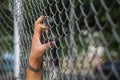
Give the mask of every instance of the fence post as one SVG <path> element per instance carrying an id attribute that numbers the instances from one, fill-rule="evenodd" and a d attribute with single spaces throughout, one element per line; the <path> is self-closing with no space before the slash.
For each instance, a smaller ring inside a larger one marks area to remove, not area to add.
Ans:
<path id="1" fill-rule="evenodd" d="M 21 53 L 20 46 L 20 28 L 22 25 L 23 20 L 22 9 L 22 1 L 24 0 L 14 0 L 14 57 L 15 55 L 14 62 L 14 74 L 15 80 L 19 80 L 19 77 L 20 73 L 19 75 L 20 69 L 20 51 Z"/>
<path id="2" fill-rule="evenodd" d="M 74 5 L 75 1 L 74 0 L 70 0 L 71 4 L 70 10 L 70 14 L 69 14 L 71 22 L 70 23 L 69 28 L 71 28 L 70 31 L 70 37 L 69 39 L 70 41 L 71 50 L 70 53 L 71 51 L 71 55 L 73 58 L 76 52 L 77 54 L 77 50 L 74 43 L 75 43 L 75 36 L 74 38 L 75 32 L 75 20 L 73 12 L 74 10 Z"/>

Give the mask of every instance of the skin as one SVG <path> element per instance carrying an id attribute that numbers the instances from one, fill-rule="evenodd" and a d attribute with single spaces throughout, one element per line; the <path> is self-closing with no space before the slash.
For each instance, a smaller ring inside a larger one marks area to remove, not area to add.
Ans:
<path id="1" fill-rule="evenodd" d="M 35 69 L 41 69 L 42 65 L 41 65 L 43 60 L 43 56 L 46 50 L 47 49 L 54 45 L 54 41 L 46 43 L 47 44 L 42 44 L 41 40 L 42 30 L 46 27 L 44 26 L 46 25 L 42 24 L 43 20 L 47 19 L 49 17 L 40 16 L 36 22 L 35 21 L 34 28 L 34 36 L 33 34 L 31 49 L 29 58 L 29 62 L 30 66 L 31 66 Z M 35 72 L 31 70 L 28 68 L 27 71 L 27 77 L 26 75 L 27 80 L 42 80 L 42 72 L 41 71 L 37 72 Z"/>

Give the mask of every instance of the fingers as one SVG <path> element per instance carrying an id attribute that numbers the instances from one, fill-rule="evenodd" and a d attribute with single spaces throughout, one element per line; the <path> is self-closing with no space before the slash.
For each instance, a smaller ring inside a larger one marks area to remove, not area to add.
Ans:
<path id="1" fill-rule="evenodd" d="M 34 31 L 34 36 L 37 38 L 41 40 L 42 30 L 43 29 L 46 27 L 42 24 L 39 24 L 35 30 Z"/>
<path id="2" fill-rule="evenodd" d="M 43 21 L 44 20 L 48 18 L 48 16 L 40 16 L 35 23 L 35 25 L 38 24 L 42 23 Z"/>
<path id="3" fill-rule="evenodd" d="M 50 41 L 52 42 L 49 42 L 45 44 L 43 44 L 45 48 L 45 50 L 50 48 L 54 46 L 55 45 L 55 41 Z"/>
<path id="4" fill-rule="evenodd" d="M 42 44 L 39 49 L 40 52 L 44 54 L 46 50 L 54 46 L 55 45 L 55 41 L 52 41 L 45 44 Z"/>
<path id="5" fill-rule="evenodd" d="M 41 38 L 42 29 L 46 28 L 45 27 L 45 26 L 46 25 L 42 24 L 43 20 L 47 19 L 49 17 L 47 16 L 42 16 L 38 18 L 39 19 L 35 22 L 34 29 L 35 27 L 34 31 L 34 35 L 37 35 L 38 38 Z"/>

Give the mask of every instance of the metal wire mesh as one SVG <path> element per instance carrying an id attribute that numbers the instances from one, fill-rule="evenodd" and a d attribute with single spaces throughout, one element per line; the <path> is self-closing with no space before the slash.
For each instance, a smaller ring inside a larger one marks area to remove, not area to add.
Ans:
<path id="1" fill-rule="evenodd" d="M 106 0 L 22 0 L 22 7 L 17 7 L 20 8 L 16 12 L 20 10 L 22 11 L 19 15 L 19 16 L 14 14 L 18 19 L 20 23 L 19 30 L 20 40 L 19 45 L 20 43 L 20 62 L 19 67 L 20 65 L 19 79 L 21 80 L 25 80 L 26 78 L 27 60 L 30 52 L 31 44 L 31 40 L 33 35 L 34 23 L 40 15 L 49 16 L 49 19 L 43 22 L 48 27 L 48 31 L 43 30 L 42 37 L 43 38 L 42 42 L 45 43 L 50 41 L 55 40 L 56 43 L 54 47 L 52 47 L 48 50 L 46 52 L 44 56 L 43 68 L 42 69 L 43 76 L 43 80 L 119 80 L 120 78 L 120 67 L 119 69 L 120 63 L 120 54 L 119 56 L 120 50 L 120 15 L 120 0 L 110 0 L 112 1 Z M 7 52 L 7 51 L 12 52 L 13 50 L 12 45 L 13 47 L 13 40 L 9 40 L 11 41 L 10 43 L 8 39 L 12 39 L 8 37 L 12 35 L 13 35 L 13 26 L 12 15 L 5 14 L 3 10 L 3 13 L 1 8 L 0 22 L 0 37 L 1 35 L 0 42 L 0 52 L 1 54 Z M 1 80 L 5 80 L 14 79 L 11 77 L 7 77 L 7 79 L 4 79 L 4 78 L 6 74 L 1 77 Z M 10 75 L 13 73 L 7 73 Z M 4 71 L 3 73 L 7 72 L 8 71 Z M 1 15 L 4 14 L 4 17 L 2 16 Z M 4 21 L 2 21 L 3 18 Z"/>
<path id="2" fill-rule="evenodd" d="M 43 43 L 50 42 L 48 41 L 55 40 L 56 44 L 54 48 L 50 48 L 50 49 L 46 51 L 46 53 L 44 57 L 43 68 L 43 80 L 93 80 L 91 79 L 98 80 L 107 80 L 114 79 L 118 80 L 120 79 L 119 75 L 120 75 L 119 67 L 120 63 L 119 59 L 120 45 L 120 31 L 119 33 L 120 27 L 120 18 L 119 20 L 120 14 L 120 1 L 118 0 L 110 0 L 112 1 L 106 0 L 31 0 L 27 1 L 23 1 L 23 14 L 22 14 L 24 18 L 23 25 L 20 29 L 21 43 L 21 57 L 20 55 L 21 63 L 20 78 L 23 80 L 25 79 L 27 64 L 26 64 L 30 49 L 32 34 L 33 36 L 33 26 L 36 19 L 41 15 L 47 16 L 51 17 L 46 21 L 43 23 L 48 26 L 49 30 L 47 33 L 44 30 L 42 35 L 43 37 Z"/>
<path id="3" fill-rule="evenodd" d="M 13 69 L 14 66 L 13 61 L 14 61 L 13 52 L 13 22 L 12 7 L 12 3 L 9 3 L 12 1 L 5 0 L 1 0 L 0 3 L 0 80 L 13 80 L 13 71 L 14 67 Z"/>

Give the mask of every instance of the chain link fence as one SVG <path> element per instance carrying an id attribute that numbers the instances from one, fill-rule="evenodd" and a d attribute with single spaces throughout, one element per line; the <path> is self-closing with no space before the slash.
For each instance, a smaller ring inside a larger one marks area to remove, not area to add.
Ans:
<path id="1" fill-rule="evenodd" d="M 30 51 L 31 45 L 31 41 L 33 34 L 34 27 L 34 23 L 40 15 L 49 16 L 49 17 L 50 18 L 43 22 L 47 27 L 48 30 L 43 30 L 42 35 L 43 40 L 41 41 L 44 43 L 54 40 L 56 42 L 55 46 L 46 51 L 44 58 L 42 71 L 43 75 L 43 80 L 119 80 L 120 78 L 120 59 L 120 22 L 120 0 L 64 0 L 24 0 L 18 1 L 20 0 L 15 0 L 13 5 L 13 1 L 11 1 L 10 0 L 8 12 L 9 10 L 12 12 L 5 13 L 6 9 L 2 9 L 2 5 L 1 5 L 0 20 L 0 54 L 1 56 L 7 52 L 12 53 L 13 53 L 13 10 L 12 4 L 14 7 L 14 16 L 15 20 L 14 24 L 17 24 L 17 35 L 16 37 L 14 33 L 15 39 L 18 35 L 19 36 L 18 41 L 19 42 L 14 44 L 14 45 L 18 45 L 19 50 L 18 53 L 17 57 L 15 61 L 19 61 L 16 65 L 18 70 L 13 72 L 19 72 L 14 76 L 17 77 L 21 80 L 26 80 L 27 59 L 28 59 Z M 3 75 L 0 75 L 1 80 L 13 80 L 12 73 L 7 72 L 11 70 L 9 64 L 9 70 L 3 71 L 4 72 L 1 71 Z M 5 77 L 4 73 L 9 73 L 10 77 L 6 79 L 3 78 Z M 8 8 L 8 5 L 4 6 Z M 5 70 L 2 67 L 1 70 Z M 3 3 L 1 1 L 0 4 L 1 4 Z M 3 60 L 1 60 L 4 64 Z M 2 63 L 1 66 L 3 65 Z"/>
<path id="2" fill-rule="evenodd" d="M 12 3 L 11 3 L 7 0 L 0 0 L 0 80 L 13 80 L 14 76 L 13 69 L 15 68 L 13 68 L 14 66 L 13 61 L 14 63 L 13 48 L 13 20 L 12 7 Z"/>

